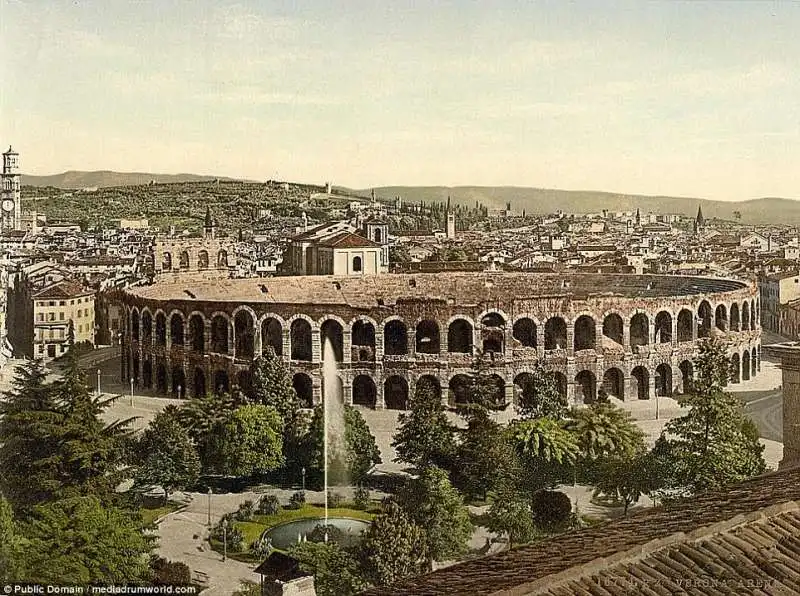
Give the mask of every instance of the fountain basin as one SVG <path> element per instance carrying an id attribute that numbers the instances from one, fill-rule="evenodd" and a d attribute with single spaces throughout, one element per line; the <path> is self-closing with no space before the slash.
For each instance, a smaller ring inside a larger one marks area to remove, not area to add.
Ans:
<path id="1" fill-rule="evenodd" d="M 298 543 L 298 536 L 305 537 L 311 533 L 317 526 L 325 523 L 324 517 L 318 518 L 307 518 L 291 521 L 265 530 L 262 536 L 271 539 L 273 547 L 284 550 Z M 341 546 L 352 546 L 360 542 L 363 531 L 369 527 L 370 523 L 359 519 L 340 517 L 329 517 L 327 523 L 340 531 L 338 542 Z"/>

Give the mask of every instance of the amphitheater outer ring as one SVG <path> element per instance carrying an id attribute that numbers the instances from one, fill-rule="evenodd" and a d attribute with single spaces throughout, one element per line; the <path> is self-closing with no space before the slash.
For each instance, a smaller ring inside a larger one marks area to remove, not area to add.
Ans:
<path id="1" fill-rule="evenodd" d="M 737 280 L 681 276 L 485 272 L 481 273 L 409 274 L 351 277 L 314 276 L 234 279 L 186 274 L 163 275 L 152 285 L 128 288 L 117 295 L 124 312 L 120 377 L 155 393 L 192 396 L 209 391 L 221 380 L 223 389 L 247 381 L 245 372 L 253 357 L 272 343 L 290 366 L 302 398 L 317 404 L 321 398 L 321 333 L 332 334 L 339 343 L 341 384 L 347 401 L 378 407 L 400 407 L 422 377 L 437 379 L 444 399 L 452 402 L 451 380 L 470 371 L 475 349 L 494 349 L 494 369 L 506 400 L 514 401 L 522 388 L 514 383 L 539 360 L 557 374 L 570 403 L 590 402 L 601 390 L 626 400 L 681 393 L 692 376 L 685 371 L 704 335 L 725 338 L 733 367 L 739 367 L 731 382 L 750 379 L 760 370 L 761 344 L 760 305 L 756 284 Z M 424 321 L 435 322 L 439 329 L 440 352 L 423 354 L 427 344 L 418 342 L 417 326 Z M 405 324 L 407 354 L 385 354 L 385 334 L 395 339 Z M 293 348 L 303 344 L 308 360 L 291 359 Z M 563 334 L 552 321 L 556 318 L 563 320 Z M 306 334 L 292 334 L 292 328 L 306 327 Z M 458 343 L 449 346 L 449 329 Z M 383 395 L 389 379 L 391 396 Z M 517 330 L 527 329 L 521 342 Z M 531 341 L 531 323 L 535 329 L 535 341 Z M 375 340 L 369 347 L 370 326 Z M 195 340 L 202 336 L 202 351 Z"/>

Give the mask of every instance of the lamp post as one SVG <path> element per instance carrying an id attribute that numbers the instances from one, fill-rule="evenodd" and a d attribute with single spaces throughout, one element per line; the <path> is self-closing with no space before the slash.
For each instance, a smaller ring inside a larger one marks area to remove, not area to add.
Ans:
<path id="1" fill-rule="evenodd" d="M 134 380 L 132 376 L 130 379 L 130 389 L 131 407 L 135 406 L 134 405 Z"/>
<path id="2" fill-rule="evenodd" d="M 212 490 L 210 486 L 208 489 L 208 508 L 207 525 L 210 529 L 211 525 L 211 502 Z"/>
<path id="3" fill-rule="evenodd" d="M 305 491 L 305 485 L 306 469 L 304 466 L 301 470 L 302 480 L 302 490 Z"/>
<path id="4" fill-rule="evenodd" d="M 228 522 L 227 518 L 223 520 L 223 562 L 225 562 L 227 557 L 227 534 Z"/>
<path id="5" fill-rule="evenodd" d="M 101 371 L 98 367 L 97 372 L 97 393 L 99 397 L 101 394 L 101 388 L 100 383 Z"/>

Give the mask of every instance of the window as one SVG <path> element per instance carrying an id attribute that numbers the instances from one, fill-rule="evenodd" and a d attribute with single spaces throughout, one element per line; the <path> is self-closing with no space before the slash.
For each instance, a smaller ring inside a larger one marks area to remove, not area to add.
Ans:
<path id="1" fill-rule="evenodd" d="M 51 312 L 49 313 L 48 314 L 48 321 L 55 321 L 55 313 Z"/>
<path id="2" fill-rule="evenodd" d="M 352 266 L 352 270 L 355 272 L 361 272 L 362 270 L 362 258 L 359 256 L 355 256 L 354 258 L 353 256 Z"/>
<path id="3" fill-rule="evenodd" d="M 48 304 L 50 306 L 55 306 L 56 304 L 56 302 L 54 301 L 49 301 Z"/>
<path id="4" fill-rule="evenodd" d="M 38 344 L 38 351 L 39 353 L 43 353 L 44 351 L 44 344 Z"/>
<path id="5" fill-rule="evenodd" d="M 65 306 L 65 304 L 66 304 L 64 300 L 60 300 L 62 301 L 59 301 L 59 306 Z"/>
<path id="6" fill-rule="evenodd" d="M 59 315 L 59 319 L 60 321 L 64 321 L 65 317 L 65 313 L 64 312 L 60 312 Z"/>
<path id="7" fill-rule="evenodd" d="M 78 332 L 81 333 L 83 332 L 83 326 L 81 323 L 78 327 Z"/>
<path id="8" fill-rule="evenodd" d="M 39 322 L 43 322 L 44 320 L 44 313 L 38 313 L 37 316 L 37 321 Z"/>

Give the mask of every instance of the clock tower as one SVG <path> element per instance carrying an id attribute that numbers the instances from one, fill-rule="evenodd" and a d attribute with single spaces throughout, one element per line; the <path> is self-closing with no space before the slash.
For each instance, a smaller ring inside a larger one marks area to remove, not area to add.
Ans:
<path id="1" fill-rule="evenodd" d="M 11 229 L 16 230 L 20 228 L 21 206 L 21 198 L 19 164 L 19 155 L 10 145 L 8 151 L 3 153 L 3 162 L 0 186 L 0 230 L 4 231 Z"/>

